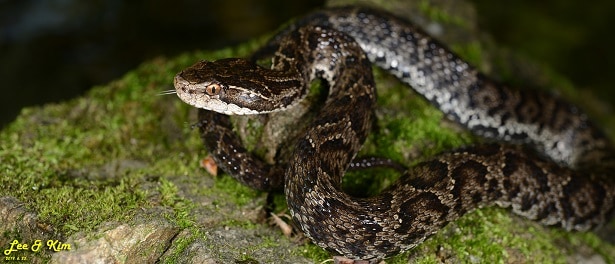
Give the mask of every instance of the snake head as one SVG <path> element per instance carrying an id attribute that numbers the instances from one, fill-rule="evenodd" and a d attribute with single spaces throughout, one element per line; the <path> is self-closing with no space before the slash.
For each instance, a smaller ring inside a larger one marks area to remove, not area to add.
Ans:
<path id="1" fill-rule="evenodd" d="M 174 83 L 177 95 L 185 102 L 193 106 L 229 115 L 246 115 L 267 113 L 283 109 L 297 102 L 302 98 L 301 89 L 293 89 L 302 86 L 300 75 L 289 77 L 278 71 L 263 68 L 254 63 L 244 59 L 233 58 L 212 61 L 201 61 L 182 71 L 175 76 Z"/>
<path id="2" fill-rule="evenodd" d="M 264 112 L 258 107 L 266 97 L 263 97 L 253 82 L 259 79 L 261 68 L 257 65 L 244 59 L 240 59 L 231 58 L 211 62 L 209 61 L 201 61 L 182 71 L 175 76 L 174 83 L 177 95 L 185 102 L 193 106 L 225 114 L 236 115 L 258 114 Z"/>

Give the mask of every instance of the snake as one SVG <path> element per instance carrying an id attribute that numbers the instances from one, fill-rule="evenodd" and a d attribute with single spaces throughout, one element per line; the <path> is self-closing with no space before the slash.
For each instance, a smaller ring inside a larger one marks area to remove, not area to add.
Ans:
<path id="1" fill-rule="evenodd" d="M 174 79 L 175 91 L 181 100 L 199 109 L 199 126 L 204 144 L 220 168 L 241 182 L 259 190 L 283 190 L 292 219 L 305 235 L 322 248 L 355 260 L 376 261 L 413 248 L 454 220 L 479 207 L 495 205 L 509 209 L 514 213 L 549 226 L 558 226 L 568 230 L 584 231 L 603 225 L 612 218 L 615 205 L 614 154 L 612 142 L 578 107 L 551 93 L 528 89 L 515 89 L 492 80 L 409 21 L 378 9 L 349 6 L 319 10 L 298 19 L 281 30 L 250 59 L 234 58 L 198 62 L 177 74 Z M 441 110 L 447 117 L 476 134 L 485 138 L 484 142 L 445 152 L 411 167 L 391 186 L 371 197 L 353 197 L 340 188 L 342 179 L 370 132 L 377 98 L 371 65 L 384 69 Z M 311 82 L 320 80 L 327 88 L 329 94 L 293 144 L 292 154 L 278 164 L 269 164 L 243 146 L 230 121 L 229 115 L 260 115 L 293 108 L 307 96 Z M 270 68 L 259 65 L 254 57 L 273 56 Z"/>

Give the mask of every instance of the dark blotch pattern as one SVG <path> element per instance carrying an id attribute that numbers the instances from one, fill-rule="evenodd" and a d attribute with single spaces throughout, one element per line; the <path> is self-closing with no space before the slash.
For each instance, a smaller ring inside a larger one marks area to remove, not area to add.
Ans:
<path id="1" fill-rule="evenodd" d="M 295 102 L 307 92 L 308 84 L 316 78 L 325 80 L 330 86 L 327 101 L 295 145 L 295 154 L 275 165 L 266 164 L 242 147 L 226 116 L 199 110 L 199 127 L 206 146 L 220 167 L 245 184 L 263 190 L 284 189 L 293 219 L 305 234 L 321 247 L 353 259 L 377 260 L 416 246 L 449 222 L 479 206 L 495 204 L 510 208 L 515 213 L 548 225 L 557 225 L 569 230 L 585 230 L 605 223 L 614 211 L 615 183 L 611 175 L 615 166 L 612 144 L 577 108 L 556 97 L 532 91 L 515 90 L 491 81 L 442 45 L 411 24 L 384 12 L 358 8 L 334 8 L 309 15 L 284 29 L 256 54 L 255 59 L 276 51 L 272 69 L 263 69 L 238 59 L 199 63 L 181 73 L 198 79 L 209 80 L 214 76 L 224 85 L 243 85 L 273 98 L 270 105 L 258 106 L 265 109 Z M 376 99 L 370 61 L 396 76 L 441 109 L 446 115 L 478 134 L 498 140 L 527 144 L 527 146 L 500 144 L 478 145 L 443 154 L 410 169 L 391 187 L 375 197 L 363 198 L 352 197 L 342 192 L 340 184 L 344 171 L 360 148 L 370 130 L 373 107 Z"/>

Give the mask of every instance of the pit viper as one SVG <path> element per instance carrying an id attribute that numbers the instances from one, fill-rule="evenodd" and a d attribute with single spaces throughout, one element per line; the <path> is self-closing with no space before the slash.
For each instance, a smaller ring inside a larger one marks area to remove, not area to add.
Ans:
<path id="1" fill-rule="evenodd" d="M 260 66 L 251 60 L 234 58 L 199 62 L 177 74 L 174 81 L 177 95 L 188 104 L 199 108 L 199 126 L 206 146 L 222 169 L 245 184 L 261 190 L 283 189 L 293 219 L 303 232 L 319 246 L 350 258 L 374 261 L 414 247 L 449 223 L 474 208 L 493 204 L 510 208 L 515 213 L 544 224 L 560 226 L 568 230 L 586 230 L 605 223 L 613 214 L 615 192 L 613 147 L 610 141 L 576 106 L 548 93 L 513 89 L 491 80 L 413 24 L 382 11 L 359 7 L 339 7 L 318 11 L 299 19 L 278 33 L 261 51 L 273 55 L 271 70 Z M 412 167 L 394 184 L 376 196 L 364 198 L 352 197 L 341 190 L 340 181 L 370 132 L 377 95 L 371 69 L 373 64 L 389 72 L 440 109 L 447 117 L 492 142 L 450 151 Z M 328 88 L 328 96 L 309 125 L 294 144 L 294 151 L 281 166 L 267 164 L 245 149 L 233 130 L 227 115 L 263 114 L 291 108 L 307 96 L 310 82 L 322 79 Z"/>

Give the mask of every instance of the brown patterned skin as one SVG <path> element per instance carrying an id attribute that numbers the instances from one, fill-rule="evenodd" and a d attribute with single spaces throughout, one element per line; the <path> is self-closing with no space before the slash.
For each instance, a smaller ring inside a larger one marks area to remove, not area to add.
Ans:
<path id="1" fill-rule="evenodd" d="M 603 224 L 613 215 L 615 196 L 615 182 L 611 174 L 614 167 L 612 144 L 577 108 L 555 97 L 533 91 L 519 91 L 494 83 L 411 24 L 379 11 L 357 8 L 338 8 L 314 13 L 285 29 L 264 48 L 264 53 L 276 50 L 271 71 L 242 59 L 227 59 L 214 62 L 200 62 L 178 74 L 175 80 L 176 90 L 181 99 L 192 105 L 225 113 L 244 114 L 268 112 L 288 107 L 305 97 L 310 81 L 323 78 L 331 87 L 326 101 L 304 134 L 295 144 L 294 154 L 278 166 L 267 165 L 244 148 L 231 126 L 227 116 L 199 109 L 199 124 L 205 144 L 221 168 L 247 185 L 264 190 L 284 189 L 293 219 L 308 237 L 321 247 L 353 259 L 377 260 L 416 246 L 449 222 L 478 207 L 494 204 L 511 208 L 513 212 L 544 224 L 560 226 L 568 230 L 585 230 Z M 503 141 L 528 144 L 523 146 L 506 143 L 474 146 L 441 155 L 411 168 L 391 187 L 374 197 L 364 198 L 351 197 L 340 190 L 341 179 L 369 133 L 376 96 L 369 61 L 391 72 L 445 112 L 447 116 L 478 134 Z"/>

